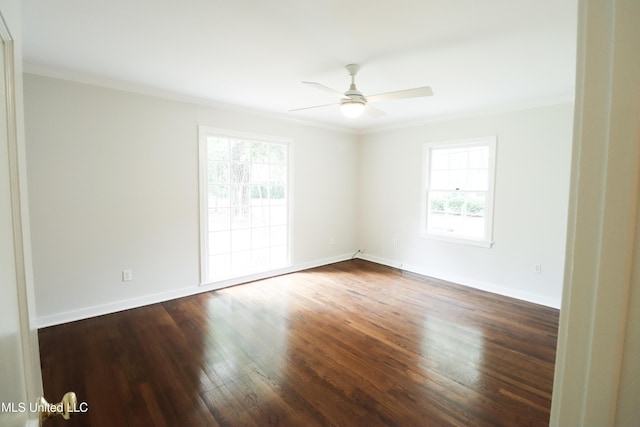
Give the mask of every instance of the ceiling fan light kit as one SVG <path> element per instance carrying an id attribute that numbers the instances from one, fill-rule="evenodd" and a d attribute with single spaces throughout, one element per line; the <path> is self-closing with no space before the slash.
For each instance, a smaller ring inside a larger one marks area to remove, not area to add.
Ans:
<path id="1" fill-rule="evenodd" d="M 340 106 L 341 111 L 344 116 L 348 118 L 356 118 L 360 116 L 365 110 L 366 106 L 364 102 L 360 101 L 343 101 Z"/>
<path id="2" fill-rule="evenodd" d="M 340 97 L 341 101 L 335 104 L 327 104 L 290 110 L 291 112 L 335 105 L 339 105 L 343 115 L 348 118 L 357 118 L 366 110 L 370 111 L 372 116 L 377 117 L 384 115 L 385 113 L 372 107 L 367 108 L 368 103 L 393 100 L 398 99 L 411 98 L 432 96 L 433 92 L 428 86 L 373 95 L 367 98 L 356 88 L 355 77 L 360 67 L 356 64 L 350 64 L 345 66 L 351 77 L 351 83 L 349 88 L 343 95 L 340 91 L 335 90 L 316 82 L 302 82 L 320 90 Z"/>

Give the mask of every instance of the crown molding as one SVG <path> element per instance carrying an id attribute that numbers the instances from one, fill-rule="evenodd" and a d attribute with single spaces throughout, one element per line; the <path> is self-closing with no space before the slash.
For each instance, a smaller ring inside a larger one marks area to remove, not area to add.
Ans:
<path id="1" fill-rule="evenodd" d="M 360 130 L 289 117 L 287 116 L 243 106 L 221 102 L 214 100 L 183 94 L 145 85 L 118 80 L 81 72 L 44 66 L 26 62 L 23 65 L 23 73 L 105 88 L 190 104 L 200 107 L 222 110 L 235 113 L 251 115 L 262 118 L 283 122 L 300 126 L 311 127 L 354 135 L 360 134 Z"/>
<path id="2" fill-rule="evenodd" d="M 173 92 L 158 88 L 103 77 L 87 73 L 44 66 L 25 62 L 23 66 L 23 73 L 58 79 L 159 98 L 190 104 L 201 107 L 221 110 L 254 116 L 301 126 L 310 127 L 360 136 L 418 127 L 440 122 L 482 117 L 492 115 L 570 103 L 574 103 L 575 93 L 558 96 L 542 98 L 480 108 L 462 112 L 405 121 L 388 125 L 359 128 L 344 127 L 313 121 L 289 117 L 284 115 L 251 108 Z"/>
<path id="3" fill-rule="evenodd" d="M 399 123 L 386 126 L 374 127 L 361 131 L 360 134 L 364 135 L 382 133 L 390 131 L 408 129 L 443 122 L 484 117 L 498 114 L 502 114 L 526 110 L 566 104 L 574 104 L 575 98 L 575 94 L 571 93 L 558 96 L 541 98 L 504 104 L 498 104 L 491 106 L 468 110 L 463 112 L 406 121 Z"/>

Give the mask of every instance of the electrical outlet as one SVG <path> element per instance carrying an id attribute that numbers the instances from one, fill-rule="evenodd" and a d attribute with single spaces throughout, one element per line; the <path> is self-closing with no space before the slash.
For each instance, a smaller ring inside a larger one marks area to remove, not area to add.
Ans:
<path id="1" fill-rule="evenodd" d="M 535 264 L 533 268 L 533 272 L 536 273 L 540 273 L 542 272 L 542 268 L 541 264 Z"/>
<path id="2" fill-rule="evenodd" d="M 330 237 L 329 241 L 329 245 L 333 246 L 335 243 L 335 239 L 334 237 Z"/>
<path id="3" fill-rule="evenodd" d="M 122 271 L 122 281 L 124 282 L 131 281 L 132 279 L 132 270 L 130 269 L 126 269 Z"/>

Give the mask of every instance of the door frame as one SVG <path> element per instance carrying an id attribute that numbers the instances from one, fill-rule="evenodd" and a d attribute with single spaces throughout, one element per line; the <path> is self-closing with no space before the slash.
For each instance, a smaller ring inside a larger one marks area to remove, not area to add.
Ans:
<path id="1" fill-rule="evenodd" d="M 637 387 L 628 382 L 639 372 L 636 363 L 639 350 L 628 337 L 639 330 L 632 320 L 640 311 L 640 307 L 634 306 L 632 297 L 640 291 L 640 184 L 640 52 L 638 48 L 640 33 L 637 20 L 640 16 L 640 2 L 636 0 L 579 0 L 576 97 L 565 274 L 550 422 L 551 426 L 612 425 L 628 425 L 637 421 Z"/>
<path id="2" fill-rule="evenodd" d="M 28 403 L 24 402 L 28 408 L 43 394 L 40 360 L 35 314 L 35 299 L 33 281 L 27 193 L 26 160 L 22 104 L 22 72 L 20 46 L 16 46 L 15 40 L 5 19 L 4 10 L 0 10 L 0 42 L 3 53 L 3 79 L 0 83 L 4 85 L 6 117 L 6 131 L 8 158 L 8 172 L 12 225 L 16 296 L 17 296 L 20 351 L 22 355 L 24 386 Z M 38 413 L 30 410 L 27 413 L 27 425 L 32 426 L 39 425 Z M 14 24 L 19 27 L 19 21 Z"/>

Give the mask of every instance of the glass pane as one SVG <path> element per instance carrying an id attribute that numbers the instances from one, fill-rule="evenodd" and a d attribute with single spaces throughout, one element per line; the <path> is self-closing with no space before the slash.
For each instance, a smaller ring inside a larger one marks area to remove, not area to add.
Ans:
<path id="1" fill-rule="evenodd" d="M 284 226 L 276 226 L 270 228 L 270 233 L 271 245 L 282 245 L 286 244 L 287 240 L 287 227 L 283 225 Z"/>
<path id="2" fill-rule="evenodd" d="M 270 251 L 271 265 L 273 268 L 285 266 L 288 264 L 288 260 L 287 247 L 284 245 L 280 246 L 271 247 Z"/>
<path id="3" fill-rule="evenodd" d="M 467 184 L 464 188 L 467 190 L 475 190 L 486 191 L 488 187 L 488 171 L 485 169 L 470 169 L 467 174 Z"/>
<path id="4" fill-rule="evenodd" d="M 247 184 L 251 182 L 251 168 L 250 164 L 246 163 L 231 163 L 230 174 L 231 183 L 247 183 Z"/>
<path id="5" fill-rule="evenodd" d="M 265 226 L 269 225 L 269 212 L 270 210 L 268 206 L 261 206 L 257 207 L 251 207 L 251 223 L 252 227 L 256 227 Z"/>
<path id="6" fill-rule="evenodd" d="M 269 165 L 265 164 L 252 164 L 251 169 L 251 183 L 269 183 Z"/>
<path id="7" fill-rule="evenodd" d="M 218 279 L 229 277 L 231 273 L 231 258 L 230 254 L 220 254 L 222 255 L 209 256 L 209 273 L 210 277 L 214 277 Z"/>
<path id="8" fill-rule="evenodd" d="M 429 192 L 429 208 L 430 212 L 435 213 L 440 213 L 444 214 L 445 210 L 447 197 L 445 192 Z"/>
<path id="9" fill-rule="evenodd" d="M 230 146 L 230 157 L 231 161 L 238 162 L 248 162 L 250 159 L 250 145 L 249 141 L 236 139 L 232 139 Z"/>
<path id="10" fill-rule="evenodd" d="M 488 165 L 489 151 L 489 147 L 486 146 L 470 147 L 469 150 L 469 168 L 488 168 L 489 164 Z"/>
<path id="11" fill-rule="evenodd" d="M 275 144 L 270 144 L 270 162 L 280 164 L 286 163 L 287 158 L 286 151 L 286 145 L 282 144 L 277 144 L 273 143 Z"/>
<path id="12" fill-rule="evenodd" d="M 251 224 L 251 212 L 250 207 L 235 207 L 231 209 L 231 229 L 245 228 L 249 228 Z"/>
<path id="13" fill-rule="evenodd" d="M 484 237 L 485 229 L 485 219 L 480 217 L 466 217 L 460 231 L 464 236 L 475 238 L 479 239 Z"/>
<path id="14" fill-rule="evenodd" d="M 269 232 L 269 228 L 265 227 L 258 228 L 252 228 L 252 241 L 251 246 L 253 249 L 260 248 L 269 247 L 269 239 L 270 237 Z"/>
<path id="15" fill-rule="evenodd" d="M 465 206 L 465 212 L 468 217 L 485 217 L 486 199 L 486 193 L 467 193 L 467 200 Z"/>
<path id="16" fill-rule="evenodd" d="M 209 255 L 217 255 L 227 253 L 229 253 L 231 249 L 230 238 L 230 231 L 222 231 L 220 232 L 210 232 L 208 237 L 209 251 Z"/>
<path id="17" fill-rule="evenodd" d="M 449 173 L 449 186 L 444 188 L 451 189 L 465 189 L 467 182 L 467 170 L 450 170 Z"/>
<path id="18" fill-rule="evenodd" d="M 251 204 L 255 206 L 268 205 L 269 201 L 268 196 L 268 187 L 265 185 L 252 185 L 251 188 Z"/>
<path id="19" fill-rule="evenodd" d="M 231 267 L 233 275 L 243 275 L 248 274 L 252 272 L 251 263 L 251 251 L 242 251 L 233 253 L 231 257 Z"/>
<path id="20" fill-rule="evenodd" d="M 230 206 L 229 187 L 228 185 L 212 185 L 208 187 L 208 207 L 226 207 Z"/>
<path id="21" fill-rule="evenodd" d="M 272 183 L 282 183 L 282 184 L 286 183 L 286 165 L 271 165 L 270 170 L 270 174 L 269 181 Z"/>
<path id="22" fill-rule="evenodd" d="M 279 225 L 287 223 L 287 206 L 270 206 L 270 221 L 271 225 Z"/>
<path id="23" fill-rule="evenodd" d="M 207 158 L 214 160 L 229 160 L 229 141 L 227 138 L 211 137 L 207 137 Z"/>
<path id="24" fill-rule="evenodd" d="M 428 231 L 431 232 L 435 231 L 436 232 L 445 232 L 447 227 L 447 215 L 443 212 L 429 212 L 427 220 Z"/>
<path id="25" fill-rule="evenodd" d="M 251 229 L 241 229 L 239 230 L 233 230 L 231 233 L 231 251 L 234 252 L 243 251 L 251 249 Z"/>
<path id="26" fill-rule="evenodd" d="M 236 185 L 232 185 L 230 188 L 230 196 L 231 206 L 247 206 L 251 204 L 251 187 L 247 185 L 240 186 Z"/>
<path id="27" fill-rule="evenodd" d="M 452 215 L 450 214 L 446 216 L 447 221 L 446 224 L 445 232 L 450 233 L 460 233 L 462 229 L 464 219 L 462 215 Z"/>
<path id="28" fill-rule="evenodd" d="M 283 185 L 272 185 L 270 188 L 270 199 L 274 202 L 280 204 L 284 203 L 286 195 L 285 192 L 285 186 Z"/>
<path id="29" fill-rule="evenodd" d="M 269 143 L 262 142 L 258 141 L 252 141 L 250 145 L 251 157 L 251 162 L 264 163 L 268 163 L 270 155 L 269 152 Z"/>
<path id="30" fill-rule="evenodd" d="M 208 180 L 209 184 L 225 184 L 229 183 L 229 167 L 227 162 L 213 161 L 208 161 Z"/>
<path id="31" fill-rule="evenodd" d="M 462 213 L 462 209 L 465 201 L 463 194 L 455 192 L 452 192 L 447 194 L 446 208 L 447 214 L 459 215 Z"/>
<path id="32" fill-rule="evenodd" d="M 468 156 L 466 148 L 457 148 L 455 149 L 451 149 L 450 154 L 450 169 L 466 169 L 468 166 L 467 160 Z"/>
<path id="33" fill-rule="evenodd" d="M 449 170 L 435 170 L 431 172 L 431 179 L 429 185 L 430 188 L 435 189 L 450 189 L 452 188 L 449 183 Z"/>
<path id="34" fill-rule="evenodd" d="M 449 153 L 448 155 L 449 150 L 436 149 L 431 151 L 431 170 L 441 170 L 449 168 Z"/>
<path id="35" fill-rule="evenodd" d="M 209 209 L 208 218 L 208 225 L 209 231 L 213 231 L 228 230 L 230 226 L 230 208 L 215 208 Z"/>
<path id="36" fill-rule="evenodd" d="M 261 248 L 252 250 L 251 255 L 251 260 L 252 267 L 254 271 L 263 271 L 268 269 L 270 264 L 270 248 Z"/>

